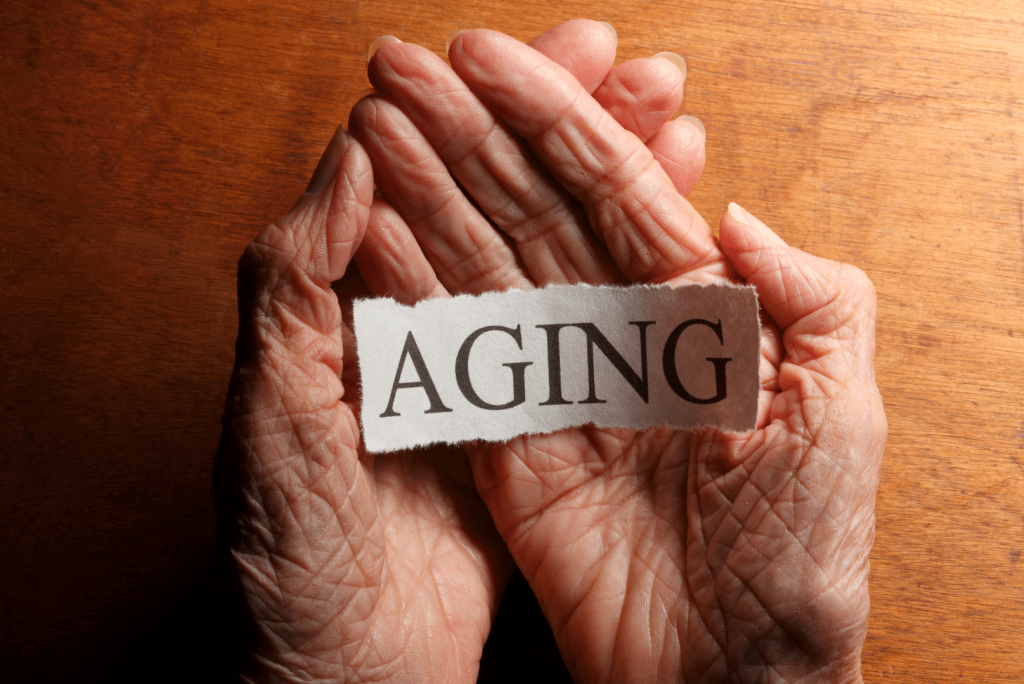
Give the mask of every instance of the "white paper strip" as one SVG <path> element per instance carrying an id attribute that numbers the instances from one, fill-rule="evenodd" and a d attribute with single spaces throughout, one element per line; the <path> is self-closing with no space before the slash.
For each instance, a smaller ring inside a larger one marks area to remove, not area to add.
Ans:
<path id="1" fill-rule="evenodd" d="M 600 426 L 642 428 L 662 424 L 687 430 L 708 424 L 727 431 L 746 431 L 755 427 L 759 385 L 759 325 L 754 288 L 726 285 L 598 287 L 579 285 L 427 300 L 409 308 L 389 299 L 357 300 L 354 305 L 354 321 L 361 378 L 363 435 L 368 452 L 383 452 L 440 442 L 453 443 L 477 439 L 500 441 L 525 433 L 540 433 L 591 423 Z"/>

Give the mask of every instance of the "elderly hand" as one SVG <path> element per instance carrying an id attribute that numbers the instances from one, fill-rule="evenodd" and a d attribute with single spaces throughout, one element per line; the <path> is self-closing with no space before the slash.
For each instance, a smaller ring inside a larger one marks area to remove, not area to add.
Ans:
<path id="1" fill-rule="evenodd" d="M 449 53 L 456 80 L 413 45 L 384 44 L 370 63 L 371 79 L 383 95 L 369 97 L 354 108 L 350 127 L 367 148 L 384 198 L 373 203 L 379 216 L 358 256 L 362 272 L 407 302 L 421 297 L 567 282 L 675 283 L 738 278 L 757 285 L 763 307 L 762 390 L 757 431 L 749 434 L 584 428 L 467 446 L 475 483 L 503 539 L 540 601 L 571 672 L 578 681 L 857 681 L 868 616 L 868 557 L 873 535 L 873 505 L 886 428 L 872 369 L 874 294 L 862 272 L 790 248 L 762 224 L 734 206 L 721 222 L 720 241 L 678 191 L 689 189 L 676 151 L 694 146 L 688 122 L 659 123 L 648 130 L 629 130 L 611 117 L 578 79 L 534 50 L 496 32 L 474 31 L 454 38 Z"/>
<path id="2" fill-rule="evenodd" d="M 254 632 L 245 676 L 257 681 L 383 681 L 394 678 L 421 681 L 471 682 L 476 679 L 480 657 L 501 592 L 511 570 L 511 560 L 476 490 L 465 453 L 451 448 L 373 457 L 362 452 L 358 427 L 359 397 L 352 333 L 345 316 L 354 293 L 391 294 L 407 301 L 437 291 L 392 287 L 392 282 L 406 283 L 416 262 L 395 261 L 392 271 L 366 268 L 366 283 L 348 266 L 370 226 L 362 253 L 386 261 L 393 210 L 372 198 L 373 180 L 365 149 L 339 129 L 325 152 L 306 193 L 286 216 L 262 232 L 247 249 L 239 265 L 240 325 L 236 364 L 228 399 L 218 463 L 218 521 L 223 551 L 232 566 Z M 604 26 L 576 21 L 539 37 L 538 46 L 564 63 L 602 94 L 611 112 L 636 126 L 647 125 L 652 102 L 665 100 L 660 86 L 634 92 L 628 89 L 644 82 L 646 70 L 611 70 L 615 42 Z M 667 99 L 678 98 L 681 76 Z M 552 208 L 567 201 L 561 193 Z M 414 247 L 414 240 L 395 249 Z"/>

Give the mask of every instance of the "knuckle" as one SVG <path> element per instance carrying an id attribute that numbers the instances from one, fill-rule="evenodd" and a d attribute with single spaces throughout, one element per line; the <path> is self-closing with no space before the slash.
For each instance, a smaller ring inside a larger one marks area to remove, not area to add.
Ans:
<path id="1" fill-rule="evenodd" d="M 273 245 L 280 240 L 273 234 L 275 226 L 271 225 L 262 231 L 259 236 L 247 245 L 238 262 L 238 275 L 240 284 L 247 292 L 254 293 L 267 287 L 269 274 L 281 271 L 281 252 Z"/>

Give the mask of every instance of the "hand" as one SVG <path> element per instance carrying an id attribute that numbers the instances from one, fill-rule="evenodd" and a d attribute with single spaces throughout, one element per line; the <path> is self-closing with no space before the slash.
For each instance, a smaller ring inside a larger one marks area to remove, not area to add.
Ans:
<path id="1" fill-rule="evenodd" d="M 867 620 L 867 565 L 873 530 L 873 501 L 886 429 L 872 370 L 874 301 L 870 283 L 859 271 L 789 249 L 754 219 L 726 217 L 721 224 L 721 249 L 709 227 L 675 189 L 651 146 L 610 119 L 571 75 L 517 42 L 493 32 L 476 31 L 455 38 L 449 54 L 455 73 L 485 107 L 476 126 L 466 125 L 444 95 L 405 102 L 396 95 L 414 71 L 401 46 L 385 46 L 371 63 L 371 77 L 422 131 L 415 147 L 391 144 L 416 138 L 403 124 L 397 136 L 373 99 L 354 108 L 352 129 L 368 147 L 381 189 L 395 202 L 359 256 L 377 270 L 376 278 L 409 293 L 469 292 L 563 282 L 681 282 L 719 280 L 736 274 L 759 287 L 765 314 L 759 429 L 751 434 L 584 428 L 467 447 L 476 484 L 507 546 L 537 595 L 571 671 L 579 681 L 857 680 Z M 501 212 L 548 179 L 538 159 L 568 193 L 509 219 Z M 487 216 L 461 201 L 438 158 L 448 162 L 461 185 Z M 488 120 L 489 112 L 530 146 L 513 148 Z M 437 152 L 433 157 L 419 144 L 446 118 L 454 122 L 445 135 L 430 140 Z M 497 158 L 517 172 L 502 177 L 486 160 Z M 531 180 L 522 187 L 515 183 L 529 172 Z"/>
<path id="2" fill-rule="evenodd" d="M 387 212 L 371 211 L 373 181 L 369 161 L 361 145 L 339 129 L 325 152 L 307 192 L 286 216 L 262 232 L 246 251 L 239 266 L 240 332 L 218 463 L 218 521 L 223 551 L 230 557 L 255 634 L 252 642 L 248 675 L 253 680 L 379 681 L 399 677 L 428 681 L 474 681 L 484 641 L 512 564 L 475 489 L 465 453 L 452 449 L 372 457 L 361 451 L 358 427 L 359 398 L 352 332 L 344 316 L 352 295 L 368 289 L 349 264 L 370 223 L 379 234 Z M 587 31 L 558 29 L 540 38 L 540 44 L 620 103 L 618 114 L 639 120 L 651 96 L 627 102 L 620 83 L 607 79 L 615 44 L 603 28 L 604 43 L 589 44 Z"/>
<path id="3" fill-rule="evenodd" d="M 285 217 L 262 232 L 244 254 L 239 266 L 240 326 L 236 366 L 225 415 L 221 460 L 234 500 L 222 501 L 219 516 L 255 633 L 247 675 L 254 681 L 384 681 L 399 675 L 423 681 L 473 681 L 500 594 L 512 565 L 475 490 L 464 455 L 444 449 L 374 458 L 362 452 L 358 424 L 359 399 L 352 331 L 331 285 L 343 277 L 367 226 L 373 187 L 370 163 L 360 145 L 338 128 L 306 193 Z M 338 287 L 347 299 L 364 288 L 353 271 Z"/>

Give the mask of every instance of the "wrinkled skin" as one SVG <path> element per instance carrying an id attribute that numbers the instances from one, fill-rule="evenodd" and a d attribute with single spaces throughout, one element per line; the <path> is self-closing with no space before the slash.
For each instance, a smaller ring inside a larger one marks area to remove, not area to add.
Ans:
<path id="1" fill-rule="evenodd" d="M 378 277 L 365 284 L 349 263 L 371 224 L 365 252 L 384 259 L 387 245 L 374 238 L 386 237 L 395 212 L 372 196 L 373 178 L 364 148 L 339 129 L 320 162 L 309 190 L 286 216 L 266 229 L 247 249 L 239 265 L 240 325 L 236 364 L 229 393 L 218 463 L 218 524 L 221 541 L 255 632 L 245 676 L 253 681 L 475 681 L 482 648 L 513 563 L 475 489 L 467 458 L 461 450 L 440 448 L 414 454 L 366 455 L 359 446 L 358 420 L 359 400 L 353 338 L 339 302 L 369 291 L 411 302 L 427 293 L 393 289 Z M 633 124 L 657 128 L 681 100 L 682 78 L 678 72 L 663 80 L 666 62 L 643 60 L 613 68 L 615 40 L 606 29 L 591 22 L 569 22 L 537 38 L 533 45 L 568 67 L 614 114 Z M 688 161 L 694 183 L 704 161 L 702 140 Z"/>
<path id="2" fill-rule="evenodd" d="M 255 241 L 242 265 L 253 273 L 252 322 L 244 322 L 224 441 L 242 491 L 234 552 L 245 596 L 263 638 L 254 652 L 263 678 L 369 681 L 388 679 L 472 680 L 509 563 L 501 539 L 530 582 L 577 681 L 857 681 L 868 614 L 867 574 L 885 422 L 873 375 L 874 290 L 860 271 L 789 248 L 764 225 L 738 209 L 722 217 L 719 240 L 683 198 L 703 164 L 702 144 L 688 123 L 659 121 L 615 111 L 615 102 L 629 102 L 629 87 L 607 98 L 616 78 L 564 70 L 501 34 L 477 30 L 454 39 L 449 54 L 458 80 L 410 45 L 385 45 L 370 62 L 371 79 L 383 95 L 368 98 L 355 107 L 349 125 L 362 144 L 349 143 L 332 187 L 302 200 L 289 216 Z M 352 342 L 328 283 L 340 278 L 367 221 L 368 227 L 356 258 L 371 290 L 411 302 L 423 297 L 564 282 L 702 282 L 736 277 L 757 285 L 763 310 L 762 387 L 757 431 L 749 434 L 584 428 L 466 448 L 470 466 L 453 450 L 372 458 L 359 451 Z M 366 150 L 384 197 L 370 201 Z M 501 540 L 484 524 L 486 505 Z M 477 205 L 465 200 L 448 169 Z"/>

